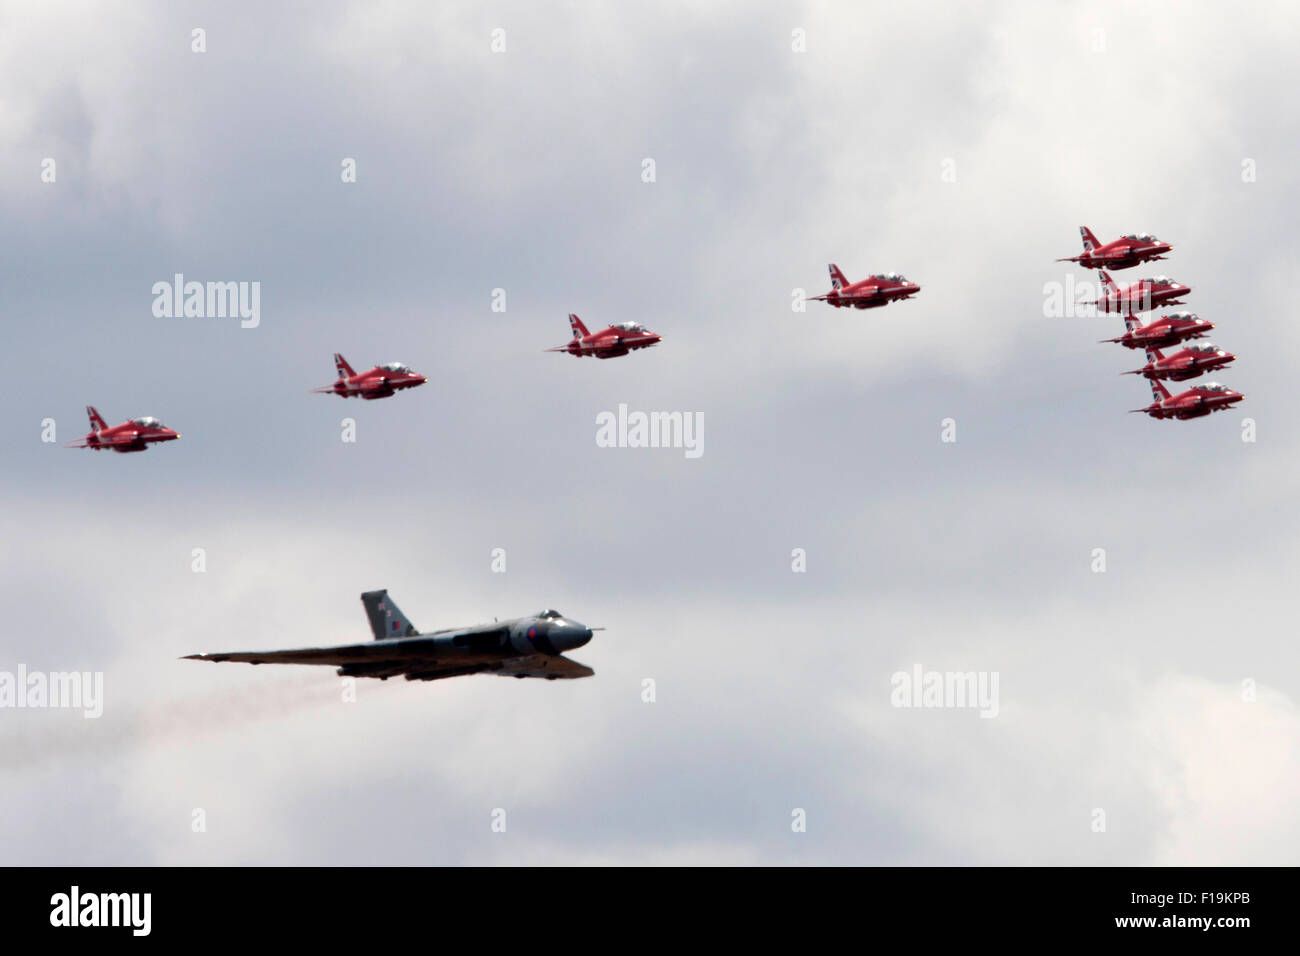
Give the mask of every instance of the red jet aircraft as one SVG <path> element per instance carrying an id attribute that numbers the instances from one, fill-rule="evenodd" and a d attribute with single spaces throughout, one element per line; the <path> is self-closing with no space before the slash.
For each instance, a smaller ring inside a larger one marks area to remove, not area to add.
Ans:
<path id="1" fill-rule="evenodd" d="M 401 390 L 417 387 L 428 382 L 427 378 L 415 373 L 406 365 L 395 362 L 376 366 L 361 374 L 356 373 L 339 353 L 335 353 L 334 358 L 339 377 L 332 385 L 314 389 L 313 393 L 335 394 L 345 398 L 356 397 L 371 400 L 389 397 Z"/>
<path id="2" fill-rule="evenodd" d="M 1182 381 L 1198 377 L 1212 370 L 1226 366 L 1235 360 L 1235 356 L 1211 343 L 1195 343 L 1167 357 L 1156 348 L 1149 348 L 1146 353 L 1148 361 L 1146 367 L 1122 374 L 1139 374 L 1150 379 L 1165 379 L 1175 381 Z"/>
<path id="3" fill-rule="evenodd" d="M 1165 254 L 1172 250 L 1172 246 L 1147 233 L 1129 234 L 1109 243 L 1101 244 L 1087 226 L 1080 226 L 1084 252 L 1079 256 L 1055 260 L 1075 262 L 1089 269 L 1109 268 L 1116 270 L 1126 269 L 1148 261 L 1157 261 L 1165 258 Z"/>
<path id="4" fill-rule="evenodd" d="M 1208 416 L 1214 412 L 1226 410 L 1244 398 L 1244 394 L 1231 390 L 1216 382 L 1197 385 L 1175 396 L 1158 380 L 1150 379 L 1154 402 L 1146 408 L 1129 411 L 1134 412 L 1143 412 L 1156 419 L 1177 419 L 1181 420 Z"/>
<path id="5" fill-rule="evenodd" d="M 110 428 L 94 407 L 86 406 L 92 431 L 83 438 L 68 443 L 67 447 L 90 448 L 98 450 L 107 448 L 120 453 L 145 451 L 150 444 L 175 440 L 181 437 L 179 433 L 163 425 L 158 419 L 148 416 L 130 420 Z"/>
<path id="6" fill-rule="evenodd" d="M 607 359 L 624 355 L 631 351 L 656 346 L 661 340 L 661 336 L 650 331 L 640 324 L 630 321 L 611 325 L 596 333 L 590 333 L 577 315 L 570 313 L 568 317 L 574 336 L 566 345 L 545 350 L 551 352 L 563 352 L 577 357 L 594 356 L 599 359 Z"/>
<path id="7" fill-rule="evenodd" d="M 1128 348 L 1170 347 L 1187 340 L 1201 338 L 1214 328 L 1213 324 L 1185 310 L 1158 318 L 1149 324 L 1143 325 L 1131 314 L 1125 317 L 1125 333 L 1122 337 L 1099 341 L 1121 344 Z"/>
<path id="8" fill-rule="evenodd" d="M 833 287 L 832 291 L 823 295 L 811 297 L 811 301 L 825 301 L 837 308 L 848 307 L 863 309 L 885 306 L 891 302 L 908 299 L 920 292 L 921 287 L 895 272 L 877 274 L 854 283 L 849 282 L 837 265 L 831 263 L 828 268 Z"/>
<path id="9" fill-rule="evenodd" d="M 1130 313 L 1148 311 L 1160 306 L 1183 304 L 1178 297 L 1190 292 L 1191 288 L 1164 276 L 1140 280 L 1124 289 L 1120 288 L 1105 270 L 1098 270 L 1104 291 L 1103 297 L 1091 303 L 1100 307 L 1105 312 L 1125 312 Z"/>

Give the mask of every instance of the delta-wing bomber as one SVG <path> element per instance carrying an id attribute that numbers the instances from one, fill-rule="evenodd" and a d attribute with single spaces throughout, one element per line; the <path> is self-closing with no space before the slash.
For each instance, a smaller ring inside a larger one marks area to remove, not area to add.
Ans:
<path id="1" fill-rule="evenodd" d="M 189 655 L 184 659 L 230 662 L 323 665 L 337 666 L 339 676 L 386 678 L 397 676 L 424 681 L 482 673 L 518 678 L 571 679 L 593 676 L 593 669 L 564 656 L 564 652 L 588 644 L 595 630 L 550 609 L 531 616 L 461 628 L 444 629 L 421 634 L 382 589 L 361 594 L 374 640 L 349 645 L 281 650 L 208 653 Z"/>

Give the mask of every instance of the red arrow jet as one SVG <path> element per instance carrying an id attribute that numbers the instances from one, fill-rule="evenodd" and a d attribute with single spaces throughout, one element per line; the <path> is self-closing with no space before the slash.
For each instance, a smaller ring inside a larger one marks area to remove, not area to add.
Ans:
<path id="1" fill-rule="evenodd" d="M 1134 412 L 1143 412 L 1156 419 L 1177 419 L 1182 420 L 1207 416 L 1214 412 L 1226 410 L 1244 398 L 1244 394 L 1231 390 L 1216 382 L 1197 385 L 1177 395 L 1172 395 L 1159 380 L 1150 379 L 1154 402 L 1146 408 L 1129 411 Z"/>
<path id="2" fill-rule="evenodd" d="M 1165 276 L 1143 279 L 1123 289 L 1118 286 L 1105 270 L 1098 270 L 1104 290 L 1103 297 L 1093 302 L 1105 312 L 1126 312 L 1130 314 L 1154 309 L 1163 306 L 1183 304 L 1179 297 L 1190 292 L 1191 288 Z"/>
<path id="3" fill-rule="evenodd" d="M 1128 348 L 1171 347 L 1187 340 L 1202 338 L 1215 327 L 1212 323 L 1186 311 L 1180 311 L 1159 318 L 1144 326 L 1131 314 L 1125 317 L 1125 333 L 1122 337 L 1099 341 L 1121 344 Z"/>
<path id="4" fill-rule="evenodd" d="M 389 397 L 401 390 L 417 387 L 428 382 L 427 378 L 412 371 L 408 366 L 396 362 L 376 366 L 361 374 L 356 373 L 339 353 L 335 353 L 334 358 L 339 377 L 332 385 L 314 389 L 314 393 L 335 394 L 345 398 L 356 397 L 371 400 Z"/>
<path id="5" fill-rule="evenodd" d="M 1079 256 L 1055 260 L 1075 262 L 1089 269 L 1107 268 L 1117 270 L 1127 269 L 1145 262 L 1162 260 L 1168 252 L 1172 251 L 1172 246 L 1147 233 L 1130 234 L 1106 244 L 1101 244 L 1087 226 L 1080 226 L 1084 252 Z"/>
<path id="6" fill-rule="evenodd" d="M 1167 357 L 1156 348 L 1149 348 L 1146 353 L 1148 361 L 1146 367 L 1122 374 L 1140 374 L 1147 378 L 1183 381 L 1198 377 L 1210 371 L 1226 366 L 1235 360 L 1235 356 L 1211 343 L 1195 343 Z"/>
<path id="7" fill-rule="evenodd" d="M 90 448 L 97 450 L 108 449 L 122 453 L 145 451 L 150 444 L 171 441 L 182 437 L 179 433 L 163 425 L 158 419 L 148 416 L 130 420 L 110 428 L 94 407 L 86 406 L 92 431 L 83 438 L 67 443 L 67 447 Z"/>
<path id="8" fill-rule="evenodd" d="M 828 267 L 833 289 L 827 294 L 811 297 L 811 301 L 825 301 L 837 308 L 850 307 L 860 309 L 882 307 L 893 301 L 906 300 L 919 293 L 921 287 L 895 272 L 877 274 L 854 283 L 849 282 L 837 265 L 832 263 Z"/>
<path id="9" fill-rule="evenodd" d="M 593 356 L 599 359 L 607 359 L 624 355 L 632 351 L 656 346 L 661 340 L 661 336 L 650 331 L 640 324 L 630 321 L 611 325 L 596 333 L 590 333 L 576 314 L 568 314 L 573 337 L 566 345 L 545 350 L 551 352 L 563 352 L 578 357 Z"/>

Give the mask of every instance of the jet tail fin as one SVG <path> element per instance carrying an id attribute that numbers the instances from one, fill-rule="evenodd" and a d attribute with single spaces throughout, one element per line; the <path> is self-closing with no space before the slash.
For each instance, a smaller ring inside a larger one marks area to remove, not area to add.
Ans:
<path id="1" fill-rule="evenodd" d="M 833 288 L 839 290 L 847 287 L 850 283 L 837 265 L 831 262 L 828 267 L 829 274 L 831 279 Z"/>
<path id="2" fill-rule="evenodd" d="M 107 425 L 105 421 L 93 406 L 87 406 L 86 409 L 92 431 L 97 432 L 107 429 Z"/>
<path id="3" fill-rule="evenodd" d="M 1143 368 L 1121 374 L 1146 374 L 1150 372 L 1154 375 L 1154 370 L 1158 362 L 1164 359 L 1164 356 L 1160 350 L 1154 347 L 1148 346 L 1145 352 L 1145 356 L 1149 364 Z"/>
<path id="4" fill-rule="evenodd" d="M 1119 288 L 1110 275 L 1104 270 L 1099 269 L 1098 273 L 1103 289 L 1104 293 L 1114 293 L 1119 291 Z"/>
<path id="5" fill-rule="evenodd" d="M 352 368 L 346 361 L 342 355 L 338 353 L 334 353 L 334 359 L 339 379 L 352 377 L 356 374 Z"/>
<path id="6" fill-rule="evenodd" d="M 420 634 L 391 599 L 386 589 L 362 593 L 361 598 L 369 620 L 375 640 L 413 636 Z"/>
<path id="7" fill-rule="evenodd" d="M 587 328 L 577 315 L 570 313 L 568 316 L 574 339 L 586 338 L 590 333 Z"/>
<path id="8" fill-rule="evenodd" d="M 1087 226 L 1080 226 L 1080 232 L 1084 251 L 1089 252 L 1098 248 L 1102 245 Z"/>
<path id="9" fill-rule="evenodd" d="M 1171 394 L 1167 388 L 1157 379 L 1150 379 L 1154 401 L 1159 403 L 1170 398 Z"/>

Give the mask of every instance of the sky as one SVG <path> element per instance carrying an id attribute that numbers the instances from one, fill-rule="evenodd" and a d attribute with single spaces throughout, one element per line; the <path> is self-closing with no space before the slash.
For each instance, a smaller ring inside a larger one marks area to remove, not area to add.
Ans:
<path id="1" fill-rule="evenodd" d="M 102 673 L 102 710 L 0 707 L 0 861 L 12 864 L 253 865 L 1247 865 L 1300 863 L 1300 687 L 1291 590 L 1300 558 L 1292 484 L 1300 437 L 1289 399 L 1300 346 L 1288 285 L 1297 264 L 1296 62 L 1300 9 L 1279 0 L 1240 11 L 1210 3 L 969 4 L 670 3 L 0 3 L 0 310 L 9 376 L 0 473 L 0 671 Z M 179 661 L 187 653 L 345 644 L 369 638 L 359 593 L 379 587 L 424 631 L 555 609 L 604 630 L 572 656 L 597 672 L 580 681 L 357 681 L 354 698 L 331 669 Z M 1123 331 L 1116 316 L 1050 314 L 1050 294 L 1095 279 L 1071 263 L 1083 223 L 1104 240 L 1146 229 L 1175 245 L 1170 260 L 1117 273 L 1120 284 L 1162 272 L 1194 287 L 1187 301 L 1238 360 L 1214 377 L 1248 396 L 1229 413 L 1181 423 L 1126 413 L 1149 403 L 1140 353 L 1097 342 Z M 155 316 L 153 287 L 180 272 L 187 280 L 260 283 L 260 319 Z M 597 416 L 620 408 L 699 416 L 703 450 L 599 446 Z M 430 378 L 427 386 L 375 403 L 308 394 L 333 379 L 332 352 L 360 368 L 400 359 Z M 70 450 L 90 403 L 111 423 L 154 414 L 184 437 L 136 456 Z M 914 301 L 853 313 L 798 299 L 826 292 L 831 261 L 852 279 L 896 269 L 923 286 Z M 603 362 L 543 352 L 568 340 L 570 311 L 592 328 L 638 320 L 664 337 L 658 348 Z M 996 675 L 997 707 L 898 707 L 897 682 L 914 673 Z"/>

